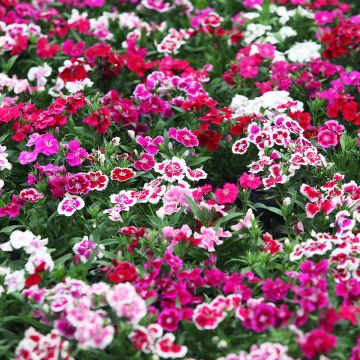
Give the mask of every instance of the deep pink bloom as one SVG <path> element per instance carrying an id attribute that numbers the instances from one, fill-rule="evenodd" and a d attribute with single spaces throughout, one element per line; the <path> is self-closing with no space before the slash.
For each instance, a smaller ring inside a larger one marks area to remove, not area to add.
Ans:
<path id="1" fill-rule="evenodd" d="M 161 325 L 164 330 L 171 332 L 176 331 L 178 326 L 179 321 L 182 319 L 181 312 L 179 309 L 173 308 L 169 308 L 162 310 L 158 317 L 157 322 Z"/>
<path id="2" fill-rule="evenodd" d="M 56 154 L 59 150 L 59 144 L 56 138 L 55 138 L 53 134 L 48 133 L 40 136 L 36 139 L 35 144 L 35 151 L 38 153 L 45 154 L 43 155 L 50 156 Z"/>
<path id="3" fill-rule="evenodd" d="M 318 136 L 318 143 L 324 148 L 335 147 L 338 143 L 338 137 L 337 133 L 328 129 L 323 130 L 319 131 Z"/>
<path id="4" fill-rule="evenodd" d="M 329 352 L 336 346 L 337 342 L 337 338 L 326 331 L 322 329 L 316 329 L 305 335 L 304 339 L 302 339 L 300 343 L 300 347 L 304 355 L 308 359 L 313 359 L 316 355 L 321 354 L 325 354 Z"/>
<path id="5" fill-rule="evenodd" d="M 182 129 L 170 128 L 168 132 L 168 137 L 177 141 L 187 147 L 194 147 L 199 145 L 199 142 L 197 137 L 194 133 L 189 130 L 185 128 Z"/>
<path id="6" fill-rule="evenodd" d="M 144 150 L 148 153 L 152 155 L 156 155 L 158 153 L 159 149 L 159 145 L 164 142 L 164 140 L 162 136 L 158 136 L 154 138 L 154 139 L 149 136 L 138 136 L 136 140 L 139 145 L 141 145 Z"/>
<path id="7" fill-rule="evenodd" d="M 6 207 L 0 208 L 0 217 L 6 216 L 6 215 L 10 218 L 17 217 L 20 213 L 21 208 L 25 205 L 26 201 L 25 199 L 21 198 L 16 195 L 12 195 L 12 197 L 10 203 L 5 206 Z"/>
<path id="8" fill-rule="evenodd" d="M 73 167 L 81 165 L 82 161 L 88 154 L 86 150 L 82 148 L 81 149 L 81 145 L 80 141 L 76 140 L 71 140 L 66 147 L 68 151 L 66 154 L 65 159 L 69 165 Z"/>
<path id="9" fill-rule="evenodd" d="M 83 51 L 85 47 L 85 43 L 82 41 L 79 42 L 75 44 L 71 39 L 67 39 L 62 45 L 61 48 L 64 53 L 72 57 L 77 57 L 81 56 Z"/>
<path id="10" fill-rule="evenodd" d="M 242 188 L 245 189 L 250 189 L 255 190 L 261 186 L 262 184 L 262 182 L 260 177 L 250 173 L 246 173 L 245 171 L 239 179 L 239 183 Z"/>
<path id="11" fill-rule="evenodd" d="M 233 204 L 236 200 L 237 196 L 239 192 L 238 187 L 234 184 L 229 183 L 225 183 L 222 189 L 218 188 L 215 193 L 218 204 L 226 204 L 228 203 Z"/>

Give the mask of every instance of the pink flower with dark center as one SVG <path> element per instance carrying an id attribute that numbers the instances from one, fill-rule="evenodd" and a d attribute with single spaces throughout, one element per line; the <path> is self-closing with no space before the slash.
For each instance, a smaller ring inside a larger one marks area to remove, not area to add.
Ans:
<path id="1" fill-rule="evenodd" d="M 72 194 L 87 194 L 90 190 L 90 183 L 84 173 L 79 173 L 77 174 L 68 174 L 66 178 L 66 182 L 65 187 L 66 191 Z"/>
<path id="2" fill-rule="evenodd" d="M 19 194 L 20 198 L 22 198 L 29 202 L 34 203 L 38 201 L 39 200 L 44 198 L 44 195 L 36 190 L 35 188 L 30 188 L 22 190 Z"/>
<path id="3" fill-rule="evenodd" d="M 224 319 L 226 314 L 218 307 L 213 306 L 209 304 L 200 304 L 195 310 L 193 316 L 193 321 L 196 327 L 200 330 L 211 330 L 216 329 L 220 322 Z"/>
<path id="4" fill-rule="evenodd" d="M 170 182 L 174 182 L 176 180 L 182 180 L 187 167 L 185 161 L 176 157 L 174 157 L 170 160 L 166 160 L 161 163 L 157 163 L 155 166 L 155 171 L 160 173 L 163 175 L 164 179 Z"/>
<path id="5" fill-rule="evenodd" d="M 157 321 L 162 327 L 165 330 L 171 332 L 176 331 L 178 326 L 179 321 L 182 319 L 181 312 L 179 309 L 173 308 L 167 308 L 163 310 L 162 310 L 159 315 Z"/>

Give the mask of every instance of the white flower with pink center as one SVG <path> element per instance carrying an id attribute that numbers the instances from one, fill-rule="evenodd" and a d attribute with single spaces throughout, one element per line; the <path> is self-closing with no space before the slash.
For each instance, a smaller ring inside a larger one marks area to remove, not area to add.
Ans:
<path id="1" fill-rule="evenodd" d="M 76 195 L 72 195 L 68 193 L 66 193 L 64 198 L 59 204 L 57 210 L 59 214 L 67 216 L 71 216 L 76 212 L 74 211 L 79 210 L 83 208 L 85 204 L 84 200 L 80 197 Z"/>

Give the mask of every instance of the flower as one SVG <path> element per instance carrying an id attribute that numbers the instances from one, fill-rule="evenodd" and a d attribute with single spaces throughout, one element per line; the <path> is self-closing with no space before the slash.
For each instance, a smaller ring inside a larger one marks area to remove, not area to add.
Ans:
<path id="1" fill-rule="evenodd" d="M 338 140 L 337 139 L 338 137 L 336 133 L 330 130 L 326 129 L 327 130 L 323 130 L 319 131 L 318 136 L 317 135 L 318 142 L 323 148 L 327 148 L 335 146 L 338 144 Z"/>
<path id="2" fill-rule="evenodd" d="M 236 200 L 239 191 L 236 185 L 234 184 L 229 183 L 225 183 L 222 189 L 218 188 L 215 193 L 216 199 L 219 204 L 226 204 L 228 203 L 233 204 Z"/>
<path id="3" fill-rule="evenodd" d="M 128 168 L 123 168 L 117 167 L 113 169 L 110 176 L 112 180 L 116 180 L 122 182 L 126 181 L 130 179 L 136 175 L 136 173 L 130 169 Z"/>
<path id="4" fill-rule="evenodd" d="M 76 261 L 80 260 L 82 263 L 86 263 L 94 251 L 97 246 L 100 250 L 104 250 L 104 246 L 102 245 L 98 245 L 94 242 L 90 241 L 86 235 L 82 240 L 74 245 L 73 250 L 75 254 L 75 259 Z M 97 258 L 101 258 L 104 256 L 103 255 L 101 251 L 97 251 L 95 257 L 94 256 L 93 261 L 97 261 Z"/>
<path id="5" fill-rule="evenodd" d="M 67 151 L 65 158 L 65 159 L 69 165 L 73 167 L 81 165 L 81 164 L 85 157 L 89 156 L 88 155 L 87 151 L 81 147 L 81 145 L 80 141 L 76 140 L 72 140 L 64 147 Z"/>
<path id="6" fill-rule="evenodd" d="M 135 162 L 134 166 L 136 170 L 143 171 L 149 171 L 154 168 L 155 164 L 155 161 L 152 155 L 148 154 L 142 154 L 139 159 Z"/>
<path id="7" fill-rule="evenodd" d="M 222 237 L 231 237 L 231 233 L 229 232 L 224 232 L 221 227 L 219 230 L 215 232 L 215 230 L 211 228 L 207 228 L 203 225 L 200 230 L 200 233 L 195 232 L 193 237 L 199 241 L 198 246 L 201 248 L 207 249 L 210 253 L 211 252 L 215 251 L 214 244 L 219 245 L 220 245 L 224 242 L 219 238 Z"/>
<path id="8" fill-rule="evenodd" d="M 158 316 L 157 322 L 161 325 L 164 330 L 171 332 L 176 331 L 178 326 L 179 321 L 182 319 L 181 312 L 181 311 L 176 308 L 167 308 L 160 312 Z"/>
<path id="9" fill-rule="evenodd" d="M 168 131 L 168 137 L 177 141 L 184 145 L 186 147 L 194 147 L 199 145 L 199 142 L 196 136 L 196 135 L 186 128 L 181 129 L 171 128 Z"/>
<path id="10" fill-rule="evenodd" d="M 85 205 L 84 201 L 81 197 L 67 193 L 66 193 L 64 198 L 58 205 L 57 209 L 58 213 L 66 216 L 70 216 L 74 214 L 76 210 L 81 210 L 84 206 Z"/>
<path id="11" fill-rule="evenodd" d="M 320 57 L 320 52 L 321 47 L 319 44 L 312 41 L 304 41 L 306 42 L 299 43 L 295 43 L 290 49 L 285 52 L 286 53 L 289 60 L 293 62 L 297 62 L 300 63 L 312 60 L 313 59 Z"/>
<path id="12" fill-rule="evenodd" d="M 139 135 L 136 139 L 136 141 L 148 154 L 153 155 L 153 156 L 157 154 L 159 150 L 159 145 L 164 142 L 164 140 L 162 136 L 156 136 L 153 140 L 152 138 L 148 136 L 144 137 Z"/>
<path id="13" fill-rule="evenodd" d="M 133 282 L 137 279 L 138 273 L 137 269 L 134 265 L 130 263 L 125 261 L 121 262 L 114 261 L 114 266 L 109 269 L 106 275 L 109 280 L 113 283 Z"/>
<path id="14" fill-rule="evenodd" d="M 244 189 L 250 189 L 255 190 L 261 186 L 262 184 L 261 177 L 257 176 L 253 174 L 247 173 L 246 172 L 242 174 L 238 181 L 239 181 L 240 186 Z"/>
<path id="15" fill-rule="evenodd" d="M 304 336 L 304 338 L 300 340 L 300 347 L 304 355 L 308 359 L 313 359 L 316 355 L 321 354 L 325 354 L 329 352 L 336 347 L 337 342 L 337 338 L 326 331 L 322 329 L 315 329 L 309 333 Z"/>

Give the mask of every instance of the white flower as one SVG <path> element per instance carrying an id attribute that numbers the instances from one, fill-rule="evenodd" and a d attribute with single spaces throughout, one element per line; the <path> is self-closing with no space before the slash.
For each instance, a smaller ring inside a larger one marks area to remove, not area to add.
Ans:
<path id="1" fill-rule="evenodd" d="M 320 52 L 321 46 L 318 44 L 312 41 L 306 41 L 302 43 L 297 43 L 290 48 L 286 53 L 289 60 L 293 62 L 297 62 L 300 63 L 309 61 L 312 59 L 320 57 Z"/>
<path id="2" fill-rule="evenodd" d="M 2 171 L 6 169 L 9 170 L 11 170 L 12 166 L 8 160 L 7 158 L 8 154 L 6 152 L 6 147 L 1 145 L 0 146 L 0 171 Z M 1 189 L 3 185 L 0 184 L 0 189 Z"/>
<path id="3" fill-rule="evenodd" d="M 28 74 L 28 78 L 31 82 L 32 81 L 36 80 L 37 84 L 37 86 L 41 87 L 45 85 L 47 82 L 47 77 L 49 77 L 50 76 L 52 72 L 52 68 L 48 65 L 45 63 L 43 66 L 33 67 L 29 69 Z"/>
<path id="4" fill-rule="evenodd" d="M 291 27 L 287 26 L 283 26 L 279 31 L 279 34 L 282 39 L 283 40 L 284 40 L 289 37 L 296 36 L 297 34 L 297 32 Z"/>
<path id="5" fill-rule="evenodd" d="M 24 270 L 17 270 L 19 271 L 15 271 L 12 273 L 8 273 L 5 278 L 4 283 L 7 287 L 7 293 L 11 293 L 15 291 L 19 291 L 23 289 L 25 285 L 25 274 Z"/>
<path id="6" fill-rule="evenodd" d="M 52 271 L 54 267 L 54 263 L 49 253 L 46 252 L 46 248 L 45 251 L 41 251 L 35 254 L 31 255 L 27 262 L 25 266 L 25 270 L 30 274 L 34 274 L 36 272 L 36 268 L 41 265 L 44 264 L 44 269 L 47 271 Z"/>
<path id="7" fill-rule="evenodd" d="M 18 249 L 23 248 L 29 246 L 32 240 L 36 238 L 34 234 L 30 231 L 26 230 L 27 231 L 14 230 L 10 236 L 10 243 L 13 249 Z"/>

